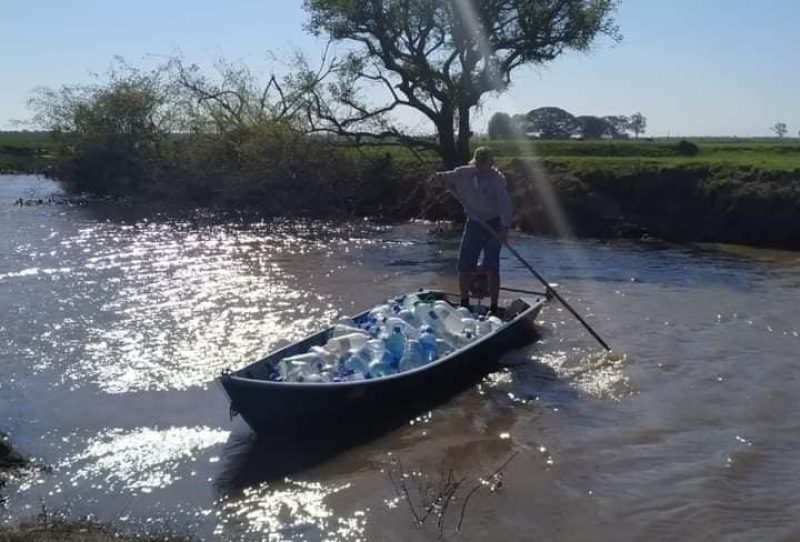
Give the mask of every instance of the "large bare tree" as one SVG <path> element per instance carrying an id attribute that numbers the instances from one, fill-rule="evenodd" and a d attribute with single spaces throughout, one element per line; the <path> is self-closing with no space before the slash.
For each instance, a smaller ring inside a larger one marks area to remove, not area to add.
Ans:
<path id="1" fill-rule="evenodd" d="M 386 141 L 416 146 L 438 152 L 446 166 L 451 167 L 468 161 L 471 131 L 470 116 L 486 94 L 507 90 L 515 70 L 526 65 L 544 65 L 569 50 L 587 50 L 599 35 L 620 39 L 612 16 L 619 0 L 303 0 L 310 17 L 308 29 L 319 35 L 327 35 L 333 42 L 346 44 L 347 54 L 334 62 L 330 75 L 337 75 L 335 83 L 316 85 L 309 103 L 309 120 L 314 131 L 325 131 L 366 141 Z M 404 131 L 396 126 L 397 112 L 403 108 L 415 109 L 432 123 L 438 138 L 427 138 Z"/>

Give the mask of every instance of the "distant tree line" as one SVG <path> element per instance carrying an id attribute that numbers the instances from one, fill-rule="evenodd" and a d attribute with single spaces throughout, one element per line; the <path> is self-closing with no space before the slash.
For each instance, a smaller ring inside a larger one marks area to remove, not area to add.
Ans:
<path id="1" fill-rule="evenodd" d="M 503 112 L 495 113 L 490 119 L 488 126 L 489 139 L 519 139 L 523 138 L 560 139 L 580 138 L 585 139 L 610 139 L 627 138 L 631 133 L 636 137 L 646 132 L 647 119 L 643 114 L 638 112 L 629 116 L 621 115 L 612 115 L 601 117 L 589 115 L 576 116 L 565 110 L 557 107 L 541 107 L 524 114 L 509 115 Z"/>

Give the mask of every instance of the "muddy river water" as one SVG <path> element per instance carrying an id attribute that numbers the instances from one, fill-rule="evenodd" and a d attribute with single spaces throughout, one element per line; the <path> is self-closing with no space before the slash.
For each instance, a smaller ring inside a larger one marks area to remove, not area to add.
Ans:
<path id="1" fill-rule="evenodd" d="M 192 534 L 203 540 L 573 540 L 788 541 L 800 538 L 800 254 L 726 246 L 682 246 L 630 241 L 559 240 L 514 234 L 510 241 L 584 316 L 615 350 L 610 356 L 556 303 L 548 304 L 539 317 L 540 341 L 503 356 L 501 369 L 436 409 L 373 440 L 327 454 L 287 455 L 254 436 L 239 418 L 230 420 L 227 399 L 213 379 L 225 368 L 237 368 L 344 315 L 371 306 L 395 294 L 428 286 L 454 291 L 458 231 L 421 221 L 388 226 L 368 222 L 250 221 L 206 213 L 152 214 L 123 202 L 66 201 L 55 182 L 32 176 L 1 176 L 0 181 L 0 426 L 22 452 L 35 458 L 40 468 L 21 474 L 3 490 L 2 522 L 34 516 L 42 510 L 95 519 L 126 529 L 156 528 Z M 502 265 L 506 286 L 541 289 L 525 268 L 504 251 Z"/>

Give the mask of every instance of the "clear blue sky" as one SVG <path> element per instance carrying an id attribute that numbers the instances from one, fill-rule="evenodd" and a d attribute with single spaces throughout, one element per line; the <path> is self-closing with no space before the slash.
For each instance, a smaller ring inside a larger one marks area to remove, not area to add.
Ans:
<path id="1" fill-rule="evenodd" d="M 602 40 L 591 54 L 568 53 L 544 69 L 517 72 L 512 90 L 500 97 L 487 97 L 476 128 L 482 131 L 489 116 L 497 110 L 515 113 L 546 105 L 560 106 L 575 114 L 629 114 L 640 110 L 648 119 L 648 135 L 713 135 L 770 136 L 769 127 L 782 120 L 796 137 L 800 127 L 800 0 L 623 0 L 617 15 L 624 39 L 618 46 Z M 24 103 L 34 87 L 90 82 L 91 73 L 104 72 L 117 54 L 135 65 L 154 65 L 154 56 L 181 53 L 188 61 L 209 67 L 217 57 L 248 63 L 257 69 L 268 70 L 267 50 L 288 56 L 294 47 L 315 55 L 323 48 L 320 42 L 302 30 L 306 17 L 300 0 L 232 0 L 221 2 L 176 0 L 117 2 L 107 0 L 37 1 L 0 0 L 0 129 L 12 129 L 11 120 L 29 116 Z M 416 126 L 413 115 L 404 120 Z"/>

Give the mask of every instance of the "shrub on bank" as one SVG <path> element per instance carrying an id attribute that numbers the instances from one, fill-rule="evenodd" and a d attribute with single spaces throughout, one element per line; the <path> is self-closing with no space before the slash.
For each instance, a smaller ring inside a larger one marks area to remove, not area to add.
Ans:
<path id="1" fill-rule="evenodd" d="M 686 140 L 681 140 L 676 146 L 676 150 L 680 155 L 687 156 L 696 156 L 699 152 L 699 147 L 693 143 Z"/>
<path id="2" fill-rule="evenodd" d="M 40 108 L 46 112 L 58 140 L 58 155 L 52 170 L 53 176 L 65 182 L 69 190 L 99 195 L 130 196 L 177 205 L 198 205 L 251 210 L 270 215 L 311 215 L 319 217 L 377 216 L 398 217 L 410 192 L 405 177 L 389 153 L 358 153 L 341 147 L 341 143 L 328 137 L 304 133 L 298 119 L 265 114 L 238 118 L 217 115 L 215 110 L 198 109 L 193 99 L 180 99 L 167 91 L 157 77 L 137 75 L 113 81 L 102 88 L 82 89 L 78 100 L 73 93 L 47 95 Z"/>

